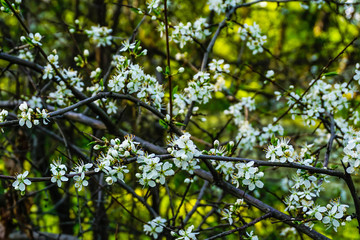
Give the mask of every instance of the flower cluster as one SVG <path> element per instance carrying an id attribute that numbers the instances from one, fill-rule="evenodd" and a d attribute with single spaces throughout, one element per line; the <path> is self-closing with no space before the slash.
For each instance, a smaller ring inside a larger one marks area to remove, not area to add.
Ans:
<path id="1" fill-rule="evenodd" d="M 67 167 L 63 164 L 62 164 L 60 159 L 57 160 L 52 162 L 54 163 L 50 164 L 50 170 L 52 173 L 52 175 L 51 182 L 55 183 L 56 182 L 59 188 L 60 187 L 61 187 L 63 181 L 68 181 L 68 179 L 65 175 L 67 170 Z"/>
<path id="2" fill-rule="evenodd" d="M 318 181 L 319 179 L 313 175 L 309 175 L 303 171 L 298 170 L 296 175 L 293 178 L 290 194 L 287 198 L 287 210 L 293 210 L 299 208 L 303 210 L 301 211 L 307 212 L 314 203 L 313 198 L 318 197 L 320 193 L 321 189 L 321 185 L 322 181 Z"/>
<path id="3" fill-rule="evenodd" d="M 346 3 L 340 8 L 344 14 L 347 19 L 352 20 L 358 22 L 360 18 L 360 15 L 357 10 L 357 6 L 356 6 L 353 4 L 357 1 L 351 0 L 343 0 L 342 2 Z"/>
<path id="4" fill-rule="evenodd" d="M 179 25 L 174 26 L 174 30 L 172 32 L 171 37 L 170 35 L 171 40 L 178 44 L 180 44 L 180 48 L 183 48 L 186 44 L 188 42 L 192 42 L 194 38 L 199 40 L 203 40 L 212 33 L 207 29 L 208 25 L 206 22 L 206 18 L 200 18 L 193 23 L 188 22 L 186 25 L 182 23 L 179 23 Z"/>
<path id="5" fill-rule="evenodd" d="M 60 106 L 64 106 L 68 103 L 70 102 L 70 98 L 74 96 L 69 87 L 73 87 L 79 91 L 83 91 L 83 88 L 84 84 L 83 80 L 76 70 L 70 68 L 68 69 L 62 69 L 60 72 L 62 76 L 62 80 L 59 76 L 56 76 L 57 80 L 59 81 L 57 86 L 56 87 L 56 91 L 49 93 L 49 97 L 47 100 L 48 103 L 55 103 Z M 51 71 L 48 76 L 48 77 L 52 77 L 53 71 L 50 65 L 49 63 L 44 70 L 45 71 L 48 66 Z M 57 58 L 54 57 L 55 62 Z M 45 72 L 43 78 L 44 77 L 46 73 Z"/>
<path id="6" fill-rule="evenodd" d="M 0 123 L 3 122 L 7 121 L 6 120 L 7 115 L 8 117 L 8 111 L 4 109 L 2 111 L 1 109 L 0 116 Z"/>
<path id="7" fill-rule="evenodd" d="M 344 164 L 348 163 L 348 166 L 346 170 L 347 173 L 351 174 L 355 172 L 355 171 L 358 172 L 360 168 L 360 133 L 356 131 L 356 134 L 352 134 L 352 136 L 345 136 L 346 141 L 346 145 L 343 150 L 344 154 L 343 160 L 342 160 Z"/>
<path id="8" fill-rule="evenodd" d="M 58 105 L 59 106 L 66 106 L 70 101 L 69 99 L 73 97 L 74 96 L 69 88 L 67 87 L 65 82 L 64 81 L 60 81 L 58 85 L 56 87 L 56 91 L 49 93 L 48 100 L 47 98 L 47 103 L 54 103 Z"/>
<path id="9" fill-rule="evenodd" d="M 228 8 L 230 7 L 234 7 L 242 2 L 242 0 L 224 0 L 226 1 L 220 0 L 208 0 L 207 4 L 209 5 L 209 9 L 214 11 L 219 14 L 224 13 L 225 13 Z"/>
<path id="10" fill-rule="evenodd" d="M 193 80 L 189 82 L 187 87 L 184 89 L 184 93 L 174 93 L 173 98 L 174 96 L 173 107 L 173 113 L 176 117 L 176 115 L 182 115 L 186 113 L 188 108 L 191 103 L 204 104 L 208 102 L 211 97 L 211 93 L 214 89 L 214 85 L 210 81 L 210 74 L 205 72 L 201 71 L 194 75 Z M 195 112 L 200 108 L 196 106 L 193 108 L 193 112 Z M 168 109 L 170 106 L 168 103 Z"/>
<path id="11" fill-rule="evenodd" d="M 255 55 L 258 53 L 262 53 L 264 49 L 263 50 L 263 45 L 265 44 L 267 40 L 267 36 L 265 35 L 261 35 L 261 31 L 259 25 L 254 22 L 253 25 L 244 24 L 243 27 L 239 28 L 240 38 L 244 41 L 248 39 L 247 44 L 246 42 L 247 47 L 251 50 L 253 55 Z"/>
<path id="12" fill-rule="evenodd" d="M 42 37 L 40 33 L 34 33 L 36 34 L 30 33 L 29 32 L 29 37 L 21 36 L 20 40 L 29 44 L 32 46 L 40 46 L 43 44 L 39 41 L 41 41 Z"/>
<path id="13" fill-rule="evenodd" d="M 152 10 L 156 10 L 159 6 L 161 3 L 161 1 L 159 0 L 151 0 L 147 2 L 147 7 L 149 10 L 149 14 L 150 14 Z"/>
<path id="14" fill-rule="evenodd" d="M 41 110 L 38 108 L 36 108 L 36 113 L 32 108 L 28 107 L 28 106 L 26 102 L 24 102 L 19 106 L 19 110 L 22 112 L 18 115 L 19 119 L 19 125 L 22 126 L 26 125 L 28 128 L 32 128 L 33 124 L 37 126 L 40 122 L 38 118 L 43 119 L 43 124 L 45 124 L 46 125 L 49 121 L 48 116 L 49 118 L 49 114 L 48 114 L 46 109 Z"/>
<path id="15" fill-rule="evenodd" d="M 144 226 L 144 231 L 147 235 L 151 236 L 155 239 L 157 239 L 160 233 L 162 233 L 166 222 L 166 219 L 160 217 L 156 217 L 156 218 L 148 222 Z"/>
<path id="16" fill-rule="evenodd" d="M 224 156 L 229 155 L 231 154 L 233 149 L 234 143 L 235 142 L 231 141 L 226 145 L 226 147 L 220 145 L 218 140 L 215 140 L 213 146 L 214 144 L 214 148 L 213 148 L 208 151 L 203 150 L 203 153 L 210 155 Z M 214 165 L 215 169 L 224 175 L 226 181 L 230 181 L 229 180 L 234 172 L 234 166 L 233 162 L 225 161 L 221 161 L 211 160 L 212 165 Z"/>
<path id="17" fill-rule="evenodd" d="M 330 203 L 326 205 L 326 210 L 327 210 L 322 219 L 322 221 L 328 229 L 332 227 L 336 232 L 340 224 L 345 225 L 345 221 L 351 221 L 351 216 L 347 216 L 344 220 L 344 214 L 349 206 L 344 204 L 340 204 L 340 199 L 336 199 L 338 200 L 330 201 Z"/>
<path id="18" fill-rule="evenodd" d="M 156 183 L 160 183 L 162 185 L 166 184 L 165 183 L 165 179 L 166 177 L 174 175 L 175 173 L 172 169 L 172 164 L 168 162 L 160 162 L 160 157 L 155 157 L 154 153 L 149 155 L 145 154 L 146 155 L 140 156 L 138 157 L 137 162 L 141 164 L 143 164 L 138 168 L 143 171 L 141 172 L 143 173 L 137 173 L 136 175 L 139 179 L 140 184 L 144 186 L 156 187 Z"/>
<path id="19" fill-rule="evenodd" d="M 119 180 L 124 182 L 124 174 L 129 172 L 126 166 L 121 164 L 124 158 L 128 158 L 134 156 L 143 156 L 144 152 L 138 147 L 139 143 L 133 141 L 133 136 L 126 135 L 123 141 L 117 138 L 115 139 L 111 139 L 108 145 L 110 146 L 106 146 L 95 145 L 94 149 L 98 150 L 99 149 L 105 148 L 107 149 L 106 153 L 101 152 L 100 156 L 97 161 L 97 167 L 95 168 L 95 172 L 103 171 L 106 175 L 105 178 L 106 182 L 110 185 Z"/>
<path id="20" fill-rule="evenodd" d="M 251 150 L 257 141 L 257 138 L 260 134 L 260 132 L 253 127 L 252 126 L 248 121 L 244 121 L 239 125 L 238 132 L 236 138 L 237 141 L 240 141 L 238 145 L 241 149 L 247 150 Z"/>
<path id="21" fill-rule="evenodd" d="M 224 111 L 225 115 L 231 115 L 234 119 L 234 121 L 236 125 L 240 125 L 243 123 L 244 119 L 243 112 L 245 112 L 245 108 L 248 111 L 254 111 L 255 109 L 255 101 L 253 98 L 249 97 L 243 97 L 239 102 L 229 107 L 230 108 Z"/>
<path id="22" fill-rule="evenodd" d="M 310 166 L 314 161 L 315 157 L 309 154 L 310 148 L 314 145 L 306 145 L 300 149 L 300 152 L 298 153 L 294 150 L 293 146 L 289 144 L 290 140 L 291 139 L 282 138 L 284 139 L 272 139 L 272 144 L 269 144 L 266 150 L 266 158 L 271 160 L 270 161 L 270 162 L 274 162 L 289 163 L 295 162 L 299 164 Z"/>
<path id="23" fill-rule="evenodd" d="M 27 171 L 25 171 L 25 172 L 16 176 L 16 180 L 13 182 L 12 186 L 13 186 L 15 190 L 19 190 L 21 191 L 21 195 L 24 195 L 25 193 L 26 184 L 27 185 L 31 185 L 31 181 L 28 179 L 26 179 L 27 176 L 29 172 Z"/>
<path id="24" fill-rule="evenodd" d="M 56 50 L 53 51 L 54 54 L 50 54 L 47 58 L 49 62 L 44 68 L 43 70 L 43 74 L 42 78 L 51 80 L 55 75 L 54 67 L 55 68 L 59 68 L 58 55 L 56 54 Z"/>
<path id="25" fill-rule="evenodd" d="M 230 205 L 229 208 L 225 208 L 220 211 L 222 212 L 220 212 L 222 216 L 221 220 L 227 220 L 231 226 L 234 222 L 234 218 L 236 218 L 236 216 L 240 214 L 241 208 L 245 207 L 244 206 L 244 200 L 242 199 L 237 199 L 237 201 L 233 204 Z"/>
<path id="26" fill-rule="evenodd" d="M 196 146 L 190 138 L 192 136 L 188 133 L 186 133 L 179 137 L 175 137 L 169 144 L 169 148 L 167 150 L 175 159 L 174 161 L 175 165 L 183 170 L 187 171 L 191 174 L 193 174 L 193 170 L 200 168 L 200 166 L 198 166 L 198 160 L 193 158 L 198 156 L 202 153 L 200 151 L 196 149 Z"/>
<path id="27" fill-rule="evenodd" d="M 194 80 L 189 82 L 188 87 L 184 89 L 185 93 L 186 93 L 189 100 L 192 101 L 199 103 L 197 104 L 207 103 L 211 97 L 211 93 L 214 88 L 213 84 L 210 83 L 210 74 L 205 72 L 199 72 L 195 74 L 193 78 Z"/>
<path id="28" fill-rule="evenodd" d="M 263 188 L 264 185 L 261 179 L 264 175 L 264 173 L 263 172 L 259 172 L 259 170 L 257 167 L 253 167 L 255 161 L 251 161 L 247 163 L 239 163 L 235 164 L 235 170 L 233 174 L 232 175 L 232 183 L 237 185 L 235 186 L 238 187 L 241 183 L 245 186 L 247 186 L 250 191 L 252 191 L 256 188 L 254 187 Z"/>
<path id="29" fill-rule="evenodd" d="M 331 202 L 325 206 L 316 205 L 312 206 L 311 207 L 306 213 L 310 217 L 312 217 L 319 221 L 320 221 L 328 228 L 333 228 L 335 232 L 337 229 L 340 225 L 345 225 L 347 221 L 351 221 L 351 216 L 349 216 L 345 217 L 344 214 L 349 206 L 348 205 L 340 204 L 339 198 L 338 200 L 329 201 Z M 313 226 L 313 222 L 308 222 L 307 226 L 308 224 L 311 228 Z"/>
<path id="30" fill-rule="evenodd" d="M 38 125 L 39 121 L 33 119 L 33 109 L 28 107 L 27 103 L 25 102 L 23 102 L 19 107 L 19 109 L 21 112 L 19 116 L 19 125 L 22 126 L 26 124 L 27 127 L 30 128 L 31 128 L 33 123 L 35 124 L 33 125 Z"/>
<path id="31" fill-rule="evenodd" d="M 349 102 L 347 98 L 354 96 L 355 90 L 346 84 L 348 83 L 337 84 L 330 84 L 325 82 L 325 76 L 314 84 L 306 95 L 299 102 L 295 101 L 300 99 L 300 93 L 291 92 L 288 98 L 288 106 L 294 105 L 290 112 L 293 114 L 293 118 L 297 115 L 301 115 L 307 125 L 314 125 L 316 120 L 320 118 L 322 114 L 326 112 L 330 114 L 335 114 L 336 112 L 349 107 Z"/>
<path id="32" fill-rule="evenodd" d="M 124 182 L 124 174 L 128 173 L 130 171 L 126 168 L 128 167 L 124 165 L 121 166 L 117 164 L 118 165 L 112 166 L 113 167 L 108 166 L 109 170 L 104 170 L 104 171 L 106 174 L 105 182 L 106 181 L 108 185 L 111 185 L 119 180 L 123 182 Z"/>
<path id="33" fill-rule="evenodd" d="M 32 96 L 31 99 L 29 99 L 27 103 L 28 103 L 29 107 L 34 108 L 40 108 L 41 110 L 42 106 L 43 108 L 42 101 L 41 97 Z"/>
<path id="34" fill-rule="evenodd" d="M 19 54 L 18 57 L 22 59 L 27 60 L 32 62 L 34 59 L 34 57 L 32 53 L 28 50 L 19 50 Z"/>
<path id="35" fill-rule="evenodd" d="M 268 124 L 267 126 L 263 127 L 260 135 L 259 136 L 260 144 L 262 145 L 268 142 L 268 140 L 272 138 L 274 136 L 281 136 L 284 134 L 284 130 L 282 126 L 280 125 L 276 125 Z"/>
<path id="36" fill-rule="evenodd" d="M 80 191 L 81 191 L 83 186 L 85 187 L 88 186 L 88 182 L 85 178 L 85 174 L 93 165 L 92 163 L 88 163 L 84 164 L 81 160 L 73 169 L 73 171 L 69 173 L 72 174 L 78 174 L 74 176 L 73 179 L 75 182 L 74 187 Z"/>
<path id="37" fill-rule="evenodd" d="M 111 46 L 112 43 L 111 42 L 113 38 L 110 34 L 111 34 L 112 30 L 104 26 L 100 27 L 101 26 L 93 26 L 92 25 L 91 30 L 85 30 L 85 32 L 90 39 L 94 44 L 97 44 L 97 47 L 103 46 L 103 47 L 107 46 Z"/>
<path id="38" fill-rule="evenodd" d="M 118 93 L 135 94 L 138 99 L 146 103 L 154 105 L 157 109 L 161 109 L 162 100 L 164 96 L 163 88 L 158 82 L 155 77 L 144 73 L 143 69 L 139 65 L 131 63 L 131 61 L 126 58 L 117 58 L 117 72 L 109 81 L 108 86 L 111 91 Z"/>
<path id="39" fill-rule="evenodd" d="M 276 139 L 274 144 L 269 144 L 266 150 L 266 158 L 271 160 L 269 161 L 274 162 L 279 162 L 283 163 L 288 162 L 294 162 L 296 155 L 293 146 L 289 144 L 290 140 L 291 139 L 282 138 L 284 139 Z"/>
<path id="40" fill-rule="evenodd" d="M 173 96 L 174 99 L 173 104 L 173 115 L 177 116 L 178 115 L 182 115 L 186 114 L 187 110 L 188 105 L 189 107 L 190 102 L 186 95 L 183 93 L 175 93 Z M 198 107 L 194 107 L 193 111 L 195 112 L 198 110 Z M 170 110 L 170 104 L 168 104 L 168 113 Z M 195 108 L 195 111 L 194 110 Z"/>
<path id="41" fill-rule="evenodd" d="M 350 221 L 352 217 L 344 219 L 344 214 L 348 206 L 341 204 L 339 200 L 331 202 L 325 206 L 322 206 L 315 203 L 316 199 L 319 198 L 322 187 L 322 183 L 327 181 L 326 177 L 319 175 L 311 175 L 305 170 L 298 169 L 292 180 L 290 183 L 291 186 L 290 195 L 286 197 L 285 202 L 287 206 L 285 210 L 290 211 L 296 210 L 299 214 L 310 219 L 315 219 L 325 224 L 328 228 L 332 227 L 336 231 L 340 224 L 341 221 L 344 226 L 345 221 Z M 312 220 L 306 220 L 306 225 L 312 228 L 314 224 Z M 304 153 L 308 147 L 307 148 L 306 146 L 300 155 L 308 155 Z M 309 165 L 311 162 L 308 162 Z"/>
<path id="42" fill-rule="evenodd" d="M 230 71 L 230 65 L 225 63 L 224 59 L 218 59 L 220 60 L 212 59 L 208 66 L 209 66 L 209 70 L 215 73 L 214 78 L 215 79 L 216 79 L 224 74 L 222 73 L 229 73 Z"/>
<path id="43" fill-rule="evenodd" d="M 79 91 L 83 91 L 83 88 L 84 84 L 83 80 L 76 70 L 70 68 L 68 69 L 62 69 L 61 73 L 65 81 L 69 83 L 69 85 L 75 88 Z M 57 79 L 60 80 L 60 78 Z"/>

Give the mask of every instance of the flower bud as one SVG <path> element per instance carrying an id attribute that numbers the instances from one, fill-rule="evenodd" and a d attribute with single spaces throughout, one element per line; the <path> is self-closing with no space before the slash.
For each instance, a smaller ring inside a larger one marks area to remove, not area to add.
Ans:
<path id="1" fill-rule="evenodd" d="M 214 148 L 218 148 L 220 143 L 219 142 L 218 140 L 215 140 L 213 144 L 214 146 Z"/>
<path id="2" fill-rule="evenodd" d="M 157 65 L 156 70 L 161 73 L 163 71 L 162 67 L 158 66 Z"/>

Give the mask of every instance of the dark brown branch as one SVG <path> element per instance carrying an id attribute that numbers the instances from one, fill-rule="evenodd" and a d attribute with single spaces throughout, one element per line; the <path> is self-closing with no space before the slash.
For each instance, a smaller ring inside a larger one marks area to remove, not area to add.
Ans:
<path id="1" fill-rule="evenodd" d="M 6 53 L 0 52 L 0 59 L 2 59 L 9 62 L 33 69 L 33 70 L 38 72 L 41 73 L 43 72 L 43 68 L 42 66 L 37 64 L 33 62 L 28 61 Z"/>
<path id="2" fill-rule="evenodd" d="M 270 161 L 257 160 L 244 158 L 232 157 L 219 156 L 211 155 L 201 155 L 195 158 L 201 159 L 205 159 L 203 160 L 209 159 L 222 161 L 241 162 L 249 162 L 253 161 L 255 166 L 265 166 L 278 167 L 282 167 L 306 170 L 310 172 L 324 174 L 337 177 L 344 179 L 345 177 L 344 173 L 337 171 L 328 169 L 318 168 L 310 166 L 294 163 L 268 162 Z"/>
<path id="3" fill-rule="evenodd" d="M 262 216 L 240 227 L 224 232 L 221 233 L 206 239 L 206 240 L 210 240 L 219 238 L 224 237 L 233 233 L 240 231 L 242 231 L 249 227 L 254 225 L 259 222 L 270 217 L 271 217 L 272 213 L 270 211 Z"/>
<path id="4" fill-rule="evenodd" d="M 194 171 L 196 175 L 202 178 L 208 180 L 210 183 L 214 183 L 223 190 L 232 195 L 238 198 L 242 198 L 249 204 L 257 208 L 263 212 L 272 214 L 271 216 L 295 228 L 299 231 L 305 234 L 314 239 L 329 240 L 329 238 L 314 230 L 302 224 L 297 224 L 293 222 L 294 220 L 292 217 L 272 207 L 253 197 L 242 190 L 234 186 L 229 183 L 222 181 L 215 183 L 213 178 L 210 173 L 200 169 Z"/>

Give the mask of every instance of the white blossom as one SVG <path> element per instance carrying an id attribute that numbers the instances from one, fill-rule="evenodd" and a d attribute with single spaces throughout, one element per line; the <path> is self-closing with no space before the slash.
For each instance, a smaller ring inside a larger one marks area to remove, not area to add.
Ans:
<path id="1" fill-rule="evenodd" d="M 13 186 L 15 190 L 20 190 L 22 195 L 25 193 L 25 187 L 31 185 L 31 181 L 28 179 L 26 179 L 27 176 L 29 172 L 27 171 L 25 171 L 25 172 L 16 176 L 16 180 L 12 183 L 12 187 Z"/>
<path id="2" fill-rule="evenodd" d="M 192 232 L 194 228 L 194 225 L 192 225 L 185 230 L 181 229 L 179 232 L 180 237 L 176 238 L 176 240 L 182 240 L 180 239 L 189 240 L 197 240 L 196 235 L 200 233 L 194 233 Z"/>
<path id="3" fill-rule="evenodd" d="M 93 43 L 98 45 L 97 46 L 97 47 L 104 46 L 111 46 L 112 43 L 111 42 L 113 37 L 110 35 L 112 31 L 112 29 L 110 29 L 104 26 L 100 27 L 100 25 L 98 26 L 93 26 L 92 25 L 91 30 L 85 30 L 85 32 Z"/>
<path id="4" fill-rule="evenodd" d="M 144 226 L 144 231 L 147 235 L 151 236 L 155 239 L 157 239 L 159 234 L 163 232 L 163 227 L 165 226 L 166 220 L 166 219 L 160 217 L 156 217 L 156 218 L 148 222 Z"/>

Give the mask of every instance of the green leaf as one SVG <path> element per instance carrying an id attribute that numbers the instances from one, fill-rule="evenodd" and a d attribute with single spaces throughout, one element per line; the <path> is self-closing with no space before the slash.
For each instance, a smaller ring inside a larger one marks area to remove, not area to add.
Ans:
<path id="1" fill-rule="evenodd" d="M 89 146 L 90 146 L 97 143 L 96 141 L 91 141 L 93 142 L 90 142 L 86 145 Z"/>
<path id="2" fill-rule="evenodd" d="M 137 40 L 136 42 L 135 49 L 138 49 L 141 43 L 142 42 Z"/>
<path id="3" fill-rule="evenodd" d="M 170 71 L 169 66 L 166 66 L 165 73 L 167 75 L 171 74 L 170 73 Z"/>
<path id="4" fill-rule="evenodd" d="M 1 5 L 5 7 L 5 8 L 9 8 L 9 5 L 3 0 L 1 0 Z"/>
<path id="5" fill-rule="evenodd" d="M 339 74 L 336 72 L 327 72 L 329 73 L 325 73 L 322 75 L 327 76 L 334 76 Z"/>
<path id="6" fill-rule="evenodd" d="M 139 13 L 139 9 L 135 8 L 130 8 L 131 12 L 132 10 L 133 12 L 138 14 Z"/>
<path id="7" fill-rule="evenodd" d="M 163 119 L 159 119 L 159 123 L 164 129 L 168 129 L 168 125 Z"/>
<path id="8" fill-rule="evenodd" d="M 271 144 L 275 146 L 277 146 L 278 140 L 275 136 L 276 135 L 272 135 L 271 140 Z"/>
<path id="9" fill-rule="evenodd" d="M 178 90 L 178 85 L 176 85 L 172 90 L 172 99 L 174 99 L 174 95 L 177 94 Z"/>
<path id="10" fill-rule="evenodd" d="M 232 152 L 232 150 L 233 148 L 235 146 L 229 143 L 226 145 L 226 150 L 228 154 L 231 154 Z"/>
<path id="11" fill-rule="evenodd" d="M 178 126 L 187 126 L 184 124 L 179 122 L 175 122 L 175 125 Z"/>

